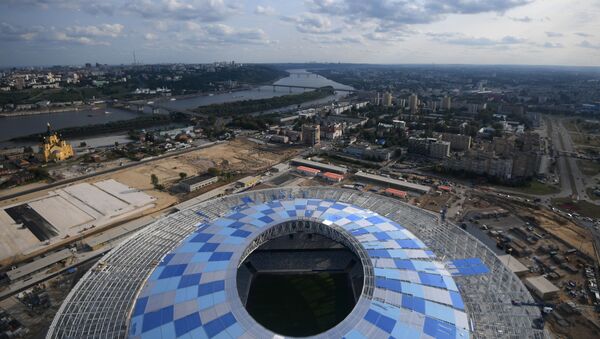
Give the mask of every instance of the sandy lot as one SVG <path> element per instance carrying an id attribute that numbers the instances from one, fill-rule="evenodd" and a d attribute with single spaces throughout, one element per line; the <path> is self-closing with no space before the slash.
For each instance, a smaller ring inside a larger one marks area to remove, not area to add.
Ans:
<path id="1" fill-rule="evenodd" d="M 539 223 L 540 227 L 567 243 L 572 247 L 580 250 L 591 258 L 596 258 L 596 253 L 593 244 L 593 238 L 589 231 L 578 226 L 570 222 L 567 222 L 563 225 L 561 225 L 551 216 L 546 215 L 546 211 L 542 213 L 538 212 L 535 216 Z"/>
<path id="2" fill-rule="evenodd" d="M 151 182 L 151 175 L 155 174 L 159 179 L 159 183 L 168 188 L 176 183 L 181 179 L 179 173 L 183 172 L 190 176 L 204 173 L 211 167 L 216 167 L 223 171 L 237 173 L 241 175 L 252 174 L 264 170 L 273 165 L 295 156 L 300 153 L 301 149 L 292 149 L 278 145 L 261 145 L 243 138 L 239 138 L 232 141 L 207 148 L 164 159 L 143 163 L 135 167 L 97 176 L 76 182 L 70 185 L 86 182 L 90 184 L 109 179 L 113 179 L 124 185 L 138 189 L 151 196 L 156 198 L 154 208 L 148 209 L 133 217 L 139 217 L 157 212 L 178 203 L 179 199 L 165 191 L 159 191 L 154 188 Z M 24 202 L 48 195 L 48 189 L 5 201 L 0 202 L 0 207 Z M 39 250 L 49 250 L 51 246 L 45 246 Z M 17 260 L 26 259 L 19 255 Z M 55 244 L 57 245 L 65 241 L 59 241 Z M 54 246 L 56 240 L 51 242 Z M 39 254 L 38 251 L 31 254 Z"/>
<path id="3" fill-rule="evenodd" d="M 178 156 L 151 162 L 145 165 L 114 173 L 110 175 L 114 179 L 130 186 L 146 190 L 153 190 L 150 177 L 154 173 L 158 178 L 160 183 L 167 187 L 178 182 L 180 178 L 179 173 L 186 173 L 188 177 L 205 173 L 210 167 L 215 167 L 223 171 L 245 174 L 251 174 L 265 169 L 299 153 L 298 150 L 283 148 L 279 146 L 261 145 L 240 138 L 227 143 L 217 145 L 204 149 L 183 154 Z"/>

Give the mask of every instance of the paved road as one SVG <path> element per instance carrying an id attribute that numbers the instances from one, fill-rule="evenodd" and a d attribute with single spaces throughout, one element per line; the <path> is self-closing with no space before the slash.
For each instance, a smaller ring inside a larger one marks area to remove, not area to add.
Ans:
<path id="1" fill-rule="evenodd" d="M 560 194 L 554 195 L 557 197 L 571 197 L 577 200 L 589 200 L 586 190 L 586 176 L 582 174 L 577 163 L 578 159 L 568 155 L 576 152 L 573 142 L 569 133 L 560 119 L 553 117 L 547 117 L 546 121 L 548 128 L 548 134 L 552 141 L 555 155 L 556 155 L 560 178 L 561 190 Z"/>
<path id="2" fill-rule="evenodd" d="M 561 157 L 565 159 L 570 169 L 571 177 L 572 181 L 571 182 L 574 187 L 574 194 L 578 195 L 579 199 L 588 199 L 585 186 L 585 176 L 581 172 L 577 163 L 577 159 L 566 155 L 561 155 Z M 571 153 L 575 153 L 576 151 L 570 134 L 563 124 L 563 120 L 559 120 L 556 124 L 559 128 L 559 135 L 562 141 L 561 142 L 563 146 L 563 151 Z"/>
<path id="3" fill-rule="evenodd" d="M 560 179 L 560 183 L 561 191 L 558 196 L 564 197 L 576 194 L 576 189 L 574 189 L 574 181 L 571 175 L 571 169 L 567 160 L 562 151 L 564 151 L 564 142 L 562 136 L 561 138 L 562 129 L 553 116 L 546 119 L 546 122 L 548 130 L 548 135 L 552 142 L 554 151 L 556 157 Z"/>

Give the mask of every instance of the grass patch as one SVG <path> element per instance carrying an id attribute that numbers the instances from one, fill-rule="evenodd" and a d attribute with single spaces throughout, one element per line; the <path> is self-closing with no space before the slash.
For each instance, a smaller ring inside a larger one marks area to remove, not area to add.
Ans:
<path id="1" fill-rule="evenodd" d="M 552 200 L 552 204 L 557 207 L 564 210 L 568 211 L 575 212 L 585 217 L 600 218 L 600 206 L 583 200 L 575 201 L 569 198 L 557 198 Z"/>
<path id="2" fill-rule="evenodd" d="M 524 186 L 512 187 L 500 186 L 504 189 L 510 190 L 516 192 L 524 194 L 533 195 L 546 195 L 558 193 L 561 191 L 557 186 L 542 183 L 536 180 L 533 180 Z"/>
<path id="3" fill-rule="evenodd" d="M 353 308 L 354 304 L 347 274 L 336 273 L 320 273 L 316 274 L 258 274 L 252 283 L 246 307 L 251 316 L 259 323 L 276 333 L 288 336 L 301 337 L 316 335 L 333 327 L 343 320 Z"/>
<path id="4" fill-rule="evenodd" d="M 600 174 L 600 163 L 594 161 L 588 160 L 578 160 L 577 163 L 578 166 L 582 172 L 584 174 L 588 176 L 594 176 L 598 174 Z"/>

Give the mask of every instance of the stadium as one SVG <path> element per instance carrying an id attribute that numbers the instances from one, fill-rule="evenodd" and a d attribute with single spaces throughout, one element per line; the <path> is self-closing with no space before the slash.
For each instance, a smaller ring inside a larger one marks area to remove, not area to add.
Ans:
<path id="1" fill-rule="evenodd" d="M 52 322 L 47 338 L 256 338 L 280 337 L 362 338 L 545 338 L 539 324 L 541 315 L 531 296 L 520 280 L 501 263 L 497 256 L 484 245 L 455 225 L 439 220 L 439 216 L 391 198 L 359 191 L 333 188 L 298 188 L 254 190 L 193 204 L 152 224 L 121 243 L 86 273 L 69 294 Z"/>

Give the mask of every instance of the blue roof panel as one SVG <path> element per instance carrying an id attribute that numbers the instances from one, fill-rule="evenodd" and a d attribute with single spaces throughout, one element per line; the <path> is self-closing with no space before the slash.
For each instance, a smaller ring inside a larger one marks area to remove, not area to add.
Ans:
<path id="1" fill-rule="evenodd" d="M 434 253 L 409 231 L 391 220 L 367 210 L 339 202 L 315 199 L 297 199 L 293 200 L 276 200 L 261 204 L 246 200 L 226 217 L 216 219 L 196 229 L 182 243 L 164 258 L 150 275 L 136 302 L 131 316 L 130 335 L 144 339 L 156 337 L 215 338 L 227 337 L 236 338 L 246 333 L 245 325 L 236 321 L 236 312 L 231 311 L 229 290 L 225 289 L 230 272 L 236 272 L 236 265 L 234 261 L 267 226 L 299 216 L 307 216 L 348 231 L 366 250 L 374 267 L 376 289 L 380 296 L 394 296 L 394 305 L 388 299 L 366 300 L 369 307 L 364 316 L 365 320 L 352 325 L 362 324 L 364 328 L 348 330 L 344 338 L 364 338 L 375 333 L 388 333 L 389 337 L 418 338 L 423 333 L 439 338 L 468 336 L 468 328 L 457 328 L 456 314 L 464 313 L 464 304 L 452 278 L 435 259 Z M 481 261 L 465 259 L 454 262 L 457 271 L 484 272 L 486 268 Z M 436 300 L 443 297 L 449 305 L 430 302 L 431 289 L 438 289 Z M 167 306 L 157 310 L 145 310 L 153 299 Z M 173 306 L 186 302 L 185 313 L 175 312 Z M 405 317 L 406 312 L 418 312 L 420 318 Z M 204 314 L 209 315 L 207 321 L 203 321 Z M 417 319 L 426 319 L 423 324 Z"/>

